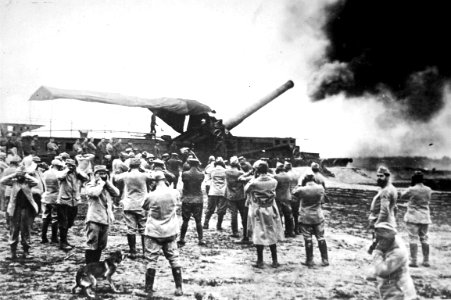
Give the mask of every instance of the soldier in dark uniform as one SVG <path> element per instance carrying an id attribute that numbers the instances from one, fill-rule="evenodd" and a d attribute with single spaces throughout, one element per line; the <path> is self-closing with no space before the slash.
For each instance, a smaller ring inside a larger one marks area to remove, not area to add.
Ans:
<path id="1" fill-rule="evenodd" d="M 239 177 L 245 173 L 240 170 L 240 166 L 237 157 L 231 157 L 230 164 L 231 168 L 226 170 L 226 195 L 231 213 L 231 217 L 232 237 L 239 237 L 238 230 L 238 211 L 240 213 L 243 229 L 243 236 L 242 241 L 243 243 L 249 241 L 247 230 L 247 223 L 248 209 L 245 204 L 246 198 L 244 192 L 244 182 L 239 180 Z"/>
<path id="2" fill-rule="evenodd" d="M 166 163 L 166 166 L 169 172 L 171 172 L 175 177 L 174 183 L 173 186 L 175 190 L 177 188 L 177 184 L 180 176 L 180 170 L 182 169 L 183 161 L 178 158 L 178 154 L 177 153 L 173 153 L 172 152 L 171 157 Z"/>
<path id="3" fill-rule="evenodd" d="M 291 178 L 286 172 L 284 168 L 283 164 L 279 163 L 276 169 L 276 174 L 274 177 L 277 181 L 276 193 L 275 197 L 276 201 L 280 214 L 284 217 L 285 229 L 285 237 L 295 237 L 294 232 L 293 215 L 291 205 L 291 198 L 292 198 L 290 186 L 290 182 Z"/>
<path id="4" fill-rule="evenodd" d="M 198 245 L 204 245 L 203 236 L 202 220 L 203 202 L 203 196 L 201 186 L 205 176 L 202 172 L 198 170 L 199 162 L 200 161 L 195 158 L 187 160 L 190 166 L 189 170 L 182 173 L 183 188 L 182 201 L 182 214 L 183 222 L 181 229 L 179 244 L 181 246 L 185 245 L 185 237 L 188 227 L 189 221 L 192 215 L 196 224 L 196 228 L 198 235 Z"/>

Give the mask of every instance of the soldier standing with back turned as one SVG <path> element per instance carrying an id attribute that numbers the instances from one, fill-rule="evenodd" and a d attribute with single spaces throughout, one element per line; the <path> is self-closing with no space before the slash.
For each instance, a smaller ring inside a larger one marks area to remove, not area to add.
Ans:
<path id="1" fill-rule="evenodd" d="M 423 173 L 417 170 L 412 177 L 412 186 L 402 193 L 401 198 L 407 199 L 408 201 L 407 211 L 404 217 L 409 235 L 410 251 L 410 257 L 411 261 L 409 265 L 411 267 L 418 267 L 417 261 L 418 243 L 418 239 L 420 240 L 423 254 L 423 261 L 422 265 L 430 268 L 429 257 L 428 229 L 431 222 L 429 204 L 431 199 L 432 191 L 431 189 L 423 184 Z"/>

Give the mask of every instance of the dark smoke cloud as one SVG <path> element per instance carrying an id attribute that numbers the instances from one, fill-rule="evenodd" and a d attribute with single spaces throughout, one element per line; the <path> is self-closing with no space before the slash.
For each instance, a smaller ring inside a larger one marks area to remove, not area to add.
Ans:
<path id="1" fill-rule="evenodd" d="M 451 26 L 447 1 L 439 1 L 399 0 L 395 1 L 381 0 L 345 0 L 329 5 L 326 10 L 329 17 L 326 21 L 323 30 L 330 43 L 327 49 L 325 59 L 318 63 L 319 70 L 312 82 L 311 95 L 313 100 L 319 100 L 342 92 L 349 96 L 364 96 L 370 94 L 379 96 L 388 92 L 398 105 L 400 114 L 406 120 L 422 122 L 428 122 L 444 107 L 443 86 L 451 78 L 451 44 L 448 40 Z"/>

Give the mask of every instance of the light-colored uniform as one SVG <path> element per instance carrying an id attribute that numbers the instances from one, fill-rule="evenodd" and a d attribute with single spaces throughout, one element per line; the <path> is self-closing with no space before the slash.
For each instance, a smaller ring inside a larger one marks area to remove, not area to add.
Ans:
<path id="1" fill-rule="evenodd" d="M 180 267 L 179 257 L 176 242 L 176 238 L 179 227 L 176 211 L 180 204 L 180 195 L 179 191 L 168 187 L 165 185 L 159 185 L 154 192 L 149 193 L 142 204 L 142 208 L 148 212 L 148 216 L 144 233 L 145 237 L 146 250 L 146 254 L 145 258 L 149 261 L 147 268 L 156 269 L 160 250 L 162 250 L 165 256 L 168 260 L 172 268 Z"/>
<path id="2" fill-rule="evenodd" d="M 401 199 L 407 199 L 408 201 L 407 211 L 404 217 L 404 221 L 406 222 L 409 235 L 410 242 L 416 243 L 418 240 L 418 236 L 422 243 L 428 243 L 428 227 L 431 222 L 429 205 L 431 198 L 432 193 L 432 189 L 422 184 L 417 184 L 414 186 L 410 187 L 401 194 Z"/>
<path id="3" fill-rule="evenodd" d="M 142 207 L 143 202 L 147 196 L 148 191 L 151 181 L 151 177 L 150 173 L 141 172 L 137 169 L 132 169 L 128 172 L 115 175 L 114 180 L 117 183 L 124 186 L 123 197 L 122 201 L 124 208 L 124 218 L 126 222 L 128 234 L 135 234 L 137 230 L 140 234 L 144 233 L 146 218 L 145 212 Z"/>

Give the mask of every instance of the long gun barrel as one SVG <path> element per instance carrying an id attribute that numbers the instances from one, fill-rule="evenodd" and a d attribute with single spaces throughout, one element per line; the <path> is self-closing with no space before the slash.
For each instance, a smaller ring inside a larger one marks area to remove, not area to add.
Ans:
<path id="1" fill-rule="evenodd" d="M 238 125 L 244 120 L 248 117 L 267 104 L 288 90 L 295 86 L 294 85 L 293 81 L 289 80 L 284 84 L 265 97 L 254 103 L 233 117 L 223 122 L 224 125 L 227 130 L 230 130 L 234 128 Z"/>

